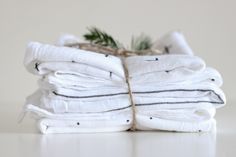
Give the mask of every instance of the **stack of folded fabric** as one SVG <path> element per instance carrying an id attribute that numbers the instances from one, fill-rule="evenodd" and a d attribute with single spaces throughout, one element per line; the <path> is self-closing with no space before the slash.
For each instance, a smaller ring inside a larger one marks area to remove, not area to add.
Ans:
<path id="1" fill-rule="evenodd" d="M 121 61 L 119 58 L 112 56 L 106 56 L 103 54 L 96 53 L 64 47 L 59 47 L 37 43 L 30 43 L 27 49 L 25 64 L 29 71 L 42 76 L 39 82 L 40 89 L 28 98 L 25 110 L 35 112 L 39 117 L 39 127 L 42 133 L 46 133 L 83 132 L 96 132 L 117 131 L 121 131 L 129 129 L 132 122 L 132 111 L 130 107 L 127 86 L 124 79 L 124 73 Z"/>
<path id="2" fill-rule="evenodd" d="M 27 99 L 24 111 L 33 113 L 38 121 L 38 127 L 42 133 L 66 133 L 89 132 L 103 132 L 124 131 L 129 129 L 133 126 L 139 130 L 161 130 L 186 132 L 209 131 L 215 129 L 215 122 L 214 117 L 216 108 L 222 107 L 225 103 L 225 95 L 219 87 L 222 85 L 222 79 L 219 73 L 214 69 L 206 66 L 203 60 L 195 56 L 185 40 L 182 34 L 178 32 L 172 32 L 160 39 L 154 47 L 164 52 L 164 55 L 136 56 L 121 58 L 116 56 L 82 50 L 82 49 L 64 46 L 69 42 L 78 40 L 66 37 L 60 40 L 60 45 L 50 45 L 33 42 L 29 43 L 26 52 L 24 63 L 28 71 L 32 73 L 40 76 L 39 82 L 39 89 Z M 123 65 L 126 65 L 129 74 L 127 77 Z M 130 86 L 127 85 L 127 78 L 128 78 Z"/>

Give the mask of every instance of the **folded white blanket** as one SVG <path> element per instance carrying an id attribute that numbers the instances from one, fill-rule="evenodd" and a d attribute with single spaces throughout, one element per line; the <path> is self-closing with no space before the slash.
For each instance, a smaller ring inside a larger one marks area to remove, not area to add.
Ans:
<path id="1" fill-rule="evenodd" d="M 185 39 L 184 35 L 181 32 L 173 31 L 174 32 L 170 32 L 165 35 L 158 40 L 157 40 L 153 46 L 154 50 L 155 48 L 159 50 L 160 50 L 166 54 L 181 54 L 194 55 L 193 51 L 192 50 Z"/>
<path id="2" fill-rule="evenodd" d="M 37 114 L 40 119 L 39 122 L 39 129 L 44 133 L 53 133 L 72 132 L 93 132 L 120 131 L 130 129 L 133 118 L 132 120 L 132 111 L 130 106 L 120 107 L 117 105 L 113 105 L 117 108 L 109 110 L 101 112 L 64 113 L 65 114 L 56 113 L 49 109 L 45 109 L 44 106 L 38 104 L 38 97 L 42 96 L 37 93 L 36 91 L 35 95 L 28 98 L 28 102 L 26 107 L 26 111 L 30 111 Z M 136 119 L 137 129 L 143 130 L 158 129 L 165 130 L 186 131 L 195 132 L 200 130 L 203 131 L 209 131 L 215 127 L 215 122 L 213 118 L 215 111 L 215 107 L 206 107 L 186 108 L 160 107 L 153 104 L 152 108 L 148 108 L 147 106 L 137 107 L 136 114 Z M 89 109 L 89 106 L 87 111 L 93 107 L 98 109 L 104 105 L 94 103 Z"/>
<path id="3" fill-rule="evenodd" d="M 103 70 L 112 72 L 118 76 L 123 77 L 124 77 L 123 66 L 121 60 L 117 57 L 110 55 L 108 56 L 103 54 L 77 49 L 65 47 L 59 47 L 45 44 L 41 44 L 36 42 L 30 42 L 27 47 L 25 56 L 24 63 L 27 69 L 31 72 L 33 72 L 41 74 L 45 74 L 48 72 L 47 69 L 41 70 L 41 72 L 38 68 L 41 63 L 48 62 L 70 62 L 84 64 L 89 66 L 98 68 Z"/>
<path id="4" fill-rule="evenodd" d="M 26 103 L 25 110 L 35 113 L 39 119 L 39 127 L 42 133 L 84 132 L 94 132 L 117 131 L 126 130 L 130 128 L 133 120 L 129 94 L 121 58 L 109 55 L 105 55 L 72 48 L 54 46 L 31 42 L 28 46 L 24 63 L 29 72 L 42 76 L 39 82 L 40 89 L 28 98 Z M 215 116 L 215 108 L 222 107 L 225 103 L 225 97 L 223 92 L 219 88 L 222 84 L 222 79 L 219 73 L 212 68 L 205 67 L 205 62 L 196 56 L 186 55 L 161 55 L 157 56 L 141 56 L 129 57 L 124 60 L 129 72 L 129 78 L 134 101 L 136 108 L 135 120 L 136 118 L 137 129 L 144 130 L 153 130 L 153 129 L 190 132 L 203 131 L 210 131 L 215 125 L 214 114 Z M 182 37 L 182 45 L 177 42 L 173 42 L 172 46 L 190 52 L 183 43 Z"/>
<path id="5" fill-rule="evenodd" d="M 203 106 L 212 106 L 213 103 L 215 107 L 220 107 L 225 100 L 224 94 L 218 87 L 222 82 L 219 76 L 212 73 L 212 77 L 207 78 L 204 79 L 200 82 L 196 82 L 198 77 L 196 79 L 187 80 L 183 82 L 175 83 L 163 84 L 157 83 L 154 85 L 146 85 L 145 83 L 137 85 L 133 84 L 132 88 L 134 99 L 136 104 L 153 104 L 157 103 L 159 107 L 160 106 L 168 107 L 169 106 L 173 106 L 177 108 L 181 102 L 185 102 L 185 105 L 181 104 L 180 107 L 190 107 L 199 106 L 200 101 Z M 128 94 L 127 89 L 119 87 L 110 87 L 102 86 L 98 89 L 97 87 L 93 88 L 87 87 L 83 87 L 87 90 L 77 90 L 73 88 L 67 88 L 58 83 L 53 82 L 53 84 L 48 83 L 40 81 L 40 86 L 43 90 L 41 101 L 43 101 L 43 104 L 53 104 L 51 105 L 57 104 L 54 109 L 57 110 L 57 108 L 63 108 L 58 106 L 65 106 L 63 110 L 60 112 L 80 112 L 87 111 L 88 107 L 96 102 L 100 104 L 105 107 L 109 106 L 109 104 L 129 104 L 129 98 Z M 85 110 L 81 110 L 81 106 L 85 106 Z M 215 81 L 210 80 L 213 76 Z M 208 72 L 202 71 L 203 74 Z M 194 84 L 190 84 L 192 80 Z M 97 107 L 101 109 L 104 107 Z M 206 75 L 202 75 L 205 77 Z"/>
<path id="6" fill-rule="evenodd" d="M 123 131 L 127 130 L 131 127 L 132 123 L 132 119 L 131 110 L 130 108 L 125 109 L 127 110 L 113 111 L 104 113 L 94 114 L 56 114 L 40 108 L 34 105 L 28 104 L 26 110 L 36 114 L 38 117 L 38 124 L 39 130 L 43 133 L 65 133 L 94 132 L 108 132 Z"/>

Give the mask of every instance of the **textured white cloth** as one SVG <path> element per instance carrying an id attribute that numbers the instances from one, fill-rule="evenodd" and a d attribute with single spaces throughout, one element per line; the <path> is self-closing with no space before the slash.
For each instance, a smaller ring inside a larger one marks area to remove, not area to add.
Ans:
<path id="1" fill-rule="evenodd" d="M 40 89 L 27 98 L 25 109 L 37 115 L 39 129 L 43 133 L 60 133 L 93 132 L 122 131 L 130 128 L 133 120 L 131 106 L 129 99 L 127 84 L 121 59 L 114 56 L 101 54 L 73 48 L 55 46 L 34 42 L 30 42 L 27 48 L 24 63 L 29 72 L 41 76 L 38 82 Z M 170 34 L 171 38 L 164 38 L 162 45 L 171 41 L 173 50 L 168 53 L 176 52 L 180 53 L 178 54 L 151 56 L 139 56 L 129 57 L 125 59 L 126 66 L 129 72 L 129 78 L 134 101 L 136 108 L 136 117 L 137 129 L 144 130 L 162 130 L 190 132 L 203 131 L 211 131 L 215 126 L 215 109 L 224 105 L 226 100 L 224 94 L 219 87 L 222 85 L 222 79 L 219 73 L 215 69 L 205 66 L 204 60 L 192 55 L 182 55 L 185 54 L 191 54 L 187 44 L 181 34 L 178 33 Z M 61 40 L 60 46 L 67 42 L 66 40 Z M 76 42 L 75 38 L 69 39 Z"/>
<path id="2" fill-rule="evenodd" d="M 77 49 L 65 47 L 59 47 L 51 45 L 43 44 L 36 42 L 30 42 L 27 47 L 26 52 L 26 54 L 24 59 L 24 63 L 27 69 L 31 72 L 39 73 L 41 75 L 49 73 L 47 69 L 42 69 L 44 70 L 37 69 L 38 65 L 45 62 L 74 62 L 87 65 L 93 67 L 107 71 L 111 71 L 118 76 L 125 78 L 124 77 L 123 66 L 121 61 L 118 57 L 112 56 L 107 56 L 103 54 Z"/>
<path id="3" fill-rule="evenodd" d="M 74 44 L 82 42 L 82 40 L 74 35 L 70 34 L 62 34 L 56 42 L 56 45 L 59 46 L 63 46 L 67 45 Z"/>
<path id="4" fill-rule="evenodd" d="M 153 48 L 156 49 L 160 50 L 166 54 L 181 54 L 194 55 L 193 51 L 192 50 L 185 39 L 184 35 L 181 32 L 177 31 L 173 31 L 168 33 L 167 33 L 154 43 Z"/>
<path id="5" fill-rule="evenodd" d="M 67 113 L 59 114 L 61 113 L 56 113 L 49 108 L 46 108 L 44 104 L 40 103 L 41 96 L 42 96 L 40 91 L 36 91 L 36 92 L 27 98 L 26 105 L 24 109 L 25 111 L 34 113 L 38 122 L 38 126 L 40 131 L 45 134 L 50 133 L 63 133 L 96 132 L 107 132 L 122 131 L 127 130 L 131 127 L 132 121 L 132 112 L 130 107 L 126 107 L 118 109 L 117 108 L 112 110 L 100 112 L 89 112 L 71 113 Z M 98 108 L 101 104 L 94 103 L 93 106 Z M 85 105 L 81 107 L 86 107 Z"/>

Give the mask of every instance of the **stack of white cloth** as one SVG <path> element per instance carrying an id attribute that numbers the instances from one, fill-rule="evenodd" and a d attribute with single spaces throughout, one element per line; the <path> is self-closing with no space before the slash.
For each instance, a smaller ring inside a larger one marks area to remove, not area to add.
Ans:
<path id="1" fill-rule="evenodd" d="M 27 98 L 24 111 L 34 113 L 39 128 L 42 133 L 68 133 L 91 132 L 105 132 L 124 131 L 130 129 L 134 123 L 137 130 L 159 130 L 187 132 L 209 131 L 214 130 L 216 124 L 214 118 L 216 108 L 222 107 L 226 102 L 224 94 L 220 88 L 222 84 L 222 79 L 219 73 L 214 69 L 206 66 L 204 61 L 198 57 L 194 56 L 183 35 L 179 32 L 171 32 L 160 39 L 154 46 L 165 54 L 152 56 L 133 56 L 122 59 L 116 56 L 87 51 L 77 48 L 65 47 L 67 43 L 79 42 L 77 38 L 73 36 L 65 36 L 60 39 L 57 45 L 51 45 L 34 42 L 28 44 L 24 61 L 24 65 L 30 73 L 40 76 L 38 83 L 40 88 L 37 91 Z M 122 62 L 125 62 L 129 75 L 130 86 L 135 107 L 133 111 L 124 69 Z M 135 117 L 132 116 L 135 110 Z"/>

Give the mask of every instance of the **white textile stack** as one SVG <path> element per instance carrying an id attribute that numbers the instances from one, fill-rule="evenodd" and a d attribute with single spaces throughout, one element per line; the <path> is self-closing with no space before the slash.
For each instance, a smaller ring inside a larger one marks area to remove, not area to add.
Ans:
<path id="1" fill-rule="evenodd" d="M 204 61 L 198 57 L 194 56 L 192 51 L 186 42 L 182 34 L 178 32 L 171 32 L 159 40 L 154 47 L 160 50 L 167 54 L 152 56 L 134 56 L 123 59 L 118 57 L 64 46 L 68 42 L 78 42 L 78 38 L 71 36 L 62 37 L 59 41 L 57 46 L 44 44 L 33 42 L 29 43 L 26 52 L 24 64 L 29 72 L 40 76 L 38 83 L 40 88 L 33 94 L 27 98 L 24 111 L 29 111 L 34 114 L 38 122 L 38 127 L 42 133 L 68 133 L 91 132 L 105 132 L 124 131 L 130 129 L 134 123 L 137 130 L 161 130 L 187 132 L 210 131 L 215 128 L 215 122 L 214 117 L 216 109 L 223 106 L 226 100 L 224 94 L 220 88 L 222 84 L 222 79 L 219 73 L 214 69 L 206 66 Z M 130 104 L 130 97 L 122 60 L 124 61 L 129 73 L 129 78 L 134 104 Z M 132 105 L 135 105 L 135 119 L 133 115 Z"/>

